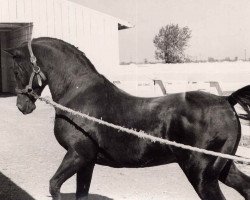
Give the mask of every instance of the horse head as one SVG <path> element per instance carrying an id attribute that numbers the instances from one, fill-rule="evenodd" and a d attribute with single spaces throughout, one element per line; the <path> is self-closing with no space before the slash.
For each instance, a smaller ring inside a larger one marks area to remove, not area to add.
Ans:
<path id="1" fill-rule="evenodd" d="M 24 114 L 28 114 L 32 112 L 36 108 L 35 103 L 38 96 L 39 96 L 46 85 L 46 81 L 42 81 L 42 79 L 47 79 L 44 77 L 42 78 L 40 74 L 40 67 L 36 66 L 36 68 L 34 68 L 34 62 L 33 63 L 32 61 L 32 57 L 36 63 L 36 58 L 32 56 L 30 51 L 29 51 L 27 42 L 24 43 L 18 47 L 4 50 L 6 52 L 13 58 L 14 64 L 12 69 L 13 69 L 14 74 L 16 82 L 17 100 L 16 105 L 20 111 Z M 41 63 L 38 64 L 41 66 Z M 38 61 L 39 63 L 39 58 Z"/>
<path id="2" fill-rule="evenodd" d="M 45 86 L 48 85 L 52 96 L 53 100 L 57 102 L 68 92 L 71 90 L 77 92 L 81 88 L 85 88 L 92 84 L 100 78 L 94 66 L 86 56 L 74 46 L 61 40 L 54 38 L 41 37 L 33 40 L 29 42 L 25 42 L 18 47 L 6 50 L 5 51 L 12 56 L 14 63 L 13 70 L 17 84 L 17 108 L 24 114 L 30 114 L 35 108 L 35 104 L 36 100 L 40 95 Z"/>

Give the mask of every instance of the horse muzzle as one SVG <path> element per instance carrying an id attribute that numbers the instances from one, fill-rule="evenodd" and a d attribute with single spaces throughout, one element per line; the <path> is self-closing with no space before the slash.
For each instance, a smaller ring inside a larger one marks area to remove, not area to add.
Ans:
<path id="1" fill-rule="evenodd" d="M 17 97 L 17 101 L 16 105 L 21 112 L 26 115 L 26 114 L 30 114 L 34 109 L 35 111 L 36 106 L 34 102 L 27 96 L 22 94 L 18 94 Z"/>

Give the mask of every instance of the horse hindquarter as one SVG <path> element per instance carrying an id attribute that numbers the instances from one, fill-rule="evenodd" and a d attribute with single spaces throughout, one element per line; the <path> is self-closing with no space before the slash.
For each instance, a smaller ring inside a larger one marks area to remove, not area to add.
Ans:
<path id="1" fill-rule="evenodd" d="M 234 154 L 240 137 L 240 130 L 237 118 L 232 108 L 225 98 L 198 92 L 188 92 L 176 112 L 175 117 L 172 122 L 172 127 L 170 131 L 170 138 L 178 142 L 200 148 L 228 154 Z M 221 172 L 226 164 L 227 160 L 222 158 L 211 156 L 196 152 L 192 152 L 176 148 L 172 149 L 177 158 L 178 163 L 184 172 L 198 194 L 203 199 L 209 200 L 216 199 L 221 200 L 225 199 L 218 185 L 218 180 Z"/>

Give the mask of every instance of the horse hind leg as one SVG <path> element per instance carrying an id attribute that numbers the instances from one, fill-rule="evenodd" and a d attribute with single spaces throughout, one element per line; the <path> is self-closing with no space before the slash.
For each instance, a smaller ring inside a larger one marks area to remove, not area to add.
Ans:
<path id="1" fill-rule="evenodd" d="M 226 165 L 228 160 L 224 158 L 211 156 L 212 155 L 205 155 L 201 153 L 193 152 L 189 152 L 181 150 L 182 151 L 177 151 L 177 156 L 178 162 L 183 171 L 201 199 L 204 200 L 226 200 L 219 186 L 219 181 L 220 175 Z M 220 152 L 225 153 L 229 153 L 233 151 L 234 145 L 232 140 L 222 140 L 220 141 L 214 141 L 212 146 L 206 147 L 209 149 Z"/>
<path id="2" fill-rule="evenodd" d="M 250 200 L 250 177 L 243 173 L 238 169 L 233 161 L 228 161 L 226 165 L 222 171 L 220 175 L 220 176 L 219 180 L 228 186 L 233 188 L 241 194 L 246 200 Z"/>
<path id="3" fill-rule="evenodd" d="M 205 156 L 198 153 L 193 153 L 192 157 L 196 159 L 188 160 L 185 161 L 183 159 L 179 164 L 189 181 L 195 190 L 196 192 L 202 200 L 225 200 L 225 198 L 220 189 L 218 181 L 219 172 L 218 171 L 213 169 Z"/>

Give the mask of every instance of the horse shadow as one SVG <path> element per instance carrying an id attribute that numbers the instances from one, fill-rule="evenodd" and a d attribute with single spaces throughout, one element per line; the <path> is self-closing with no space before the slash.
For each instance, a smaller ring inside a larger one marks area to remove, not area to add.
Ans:
<path id="1" fill-rule="evenodd" d="M 0 200 L 37 200 L 34 198 L 24 190 L 16 184 L 9 178 L 0 172 Z M 89 200 L 113 200 L 113 199 L 103 196 L 96 194 L 89 194 Z M 62 193 L 62 200 L 75 200 L 75 193 Z"/>
<path id="2" fill-rule="evenodd" d="M 114 200 L 105 196 L 103 196 L 96 194 L 89 194 L 88 199 L 89 200 Z M 60 200 L 75 200 L 75 193 L 62 193 L 61 196 L 62 194 L 62 199 Z"/>
<path id="3" fill-rule="evenodd" d="M 14 183 L 11 179 L 7 177 L 3 174 L 0 171 L 0 200 L 35 200 L 33 197 L 24 190 Z"/>

